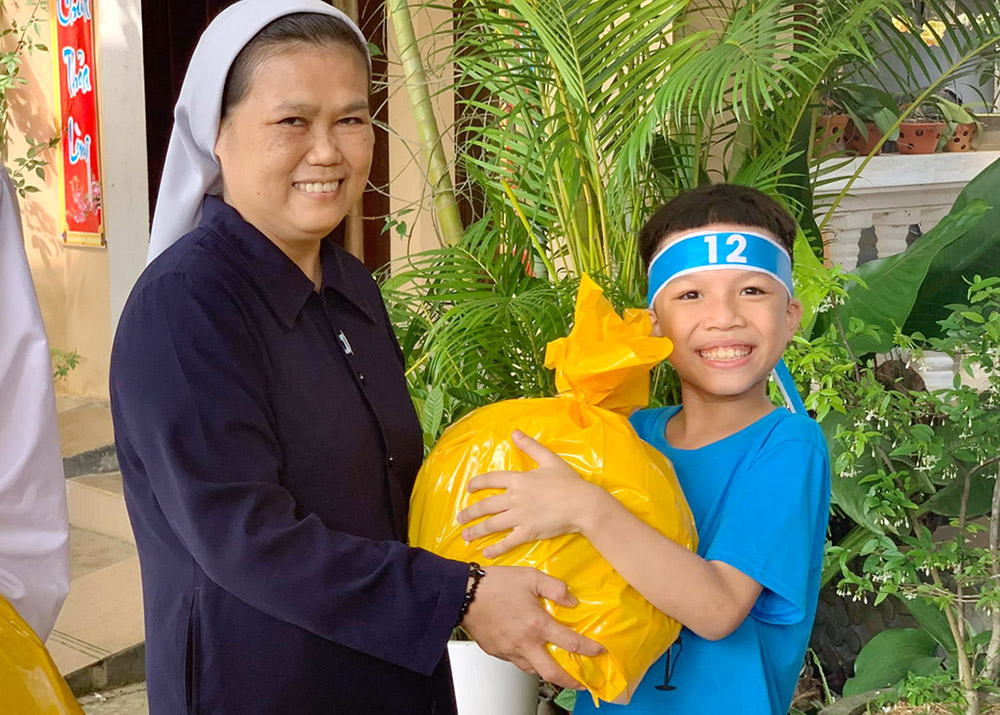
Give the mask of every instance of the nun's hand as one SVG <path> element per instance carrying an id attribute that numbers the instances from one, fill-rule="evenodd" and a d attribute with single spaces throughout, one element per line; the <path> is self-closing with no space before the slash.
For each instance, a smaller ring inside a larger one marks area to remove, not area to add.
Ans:
<path id="1" fill-rule="evenodd" d="M 592 657 L 605 652 L 600 644 L 558 623 L 541 606 L 540 599 L 544 598 L 566 607 L 575 607 L 578 603 L 564 582 L 531 568 L 494 566 L 485 568 L 486 575 L 482 577 L 476 595 L 460 625 L 470 634 L 487 653 L 511 662 L 525 672 L 536 673 L 544 679 L 566 688 L 577 689 L 583 687 L 560 667 L 547 650 L 546 644 L 550 643 L 566 651 Z"/>
<path id="2" fill-rule="evenodd" d="M 501 541 L 483 550 L 484 558 L 495 558 L 525 543 L 581 531 L 587 517 L 601 498 L 610 496 L 604 490 L 586 481 L 560 457 L 530 437 L 516 430 L 513 434 L 513 444 L 539 464 L 537 468 L 526 472 L 500 471 L 482 474 L 469 481 L 468 490 L 474 492 L 484 489 L 503 489 L 502 493 L 485 498 L 461 511 L 457 518 L 462 525 L 484 517 L 489 517 L 464 529 L 461 536 L 468 542 L 499 532 L 510 531 Z"/>

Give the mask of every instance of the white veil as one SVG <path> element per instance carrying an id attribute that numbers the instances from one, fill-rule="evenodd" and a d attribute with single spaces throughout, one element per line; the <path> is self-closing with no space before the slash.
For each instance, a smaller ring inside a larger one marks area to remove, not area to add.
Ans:
<path id="1" fill-rule="evenodd" d="M 221 192 L 220 169 L 214 150 L 219 128 L 224 85 L 231 65 L 242 48 L 261 30 L 276 19 L 291 14 L 305 12 L 328 14 L 340 18 L 356 31 L 366 48 L 367 42 L 360 30 L 346 14 L 320 0 L 242 0 L 223 11 L 209 26 L 200 38 L 187 71 L 175 111 L 175 121 L 169 144 L 154 215 L 147 263 L 198 225 L 204 195 Z"/>

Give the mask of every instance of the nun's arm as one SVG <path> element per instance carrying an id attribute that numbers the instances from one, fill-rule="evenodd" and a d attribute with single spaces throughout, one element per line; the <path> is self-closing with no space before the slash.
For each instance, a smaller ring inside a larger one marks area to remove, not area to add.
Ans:
<path id="1" fill-rule="evenodd" d="M 314 513 L 298 519 L 293 498 L 279 481 L 283 458 L 270 424 L 265 374 L 245 358 L 257 351 L 238 309 L 227 301 L 224 289 L 211 287 L 210 282 L 168 272 L 151 282 L 132 298 L 117 335 L 112 364 L 112 398 L 120 450 L 143 469 L 166 520 L 208 578 L 258 610 L 346 646 L 424 674 L 431 673 L 441 657 L 464 594 L 468 567 L 394 541 L 378 542 L 328 529 Z"/>

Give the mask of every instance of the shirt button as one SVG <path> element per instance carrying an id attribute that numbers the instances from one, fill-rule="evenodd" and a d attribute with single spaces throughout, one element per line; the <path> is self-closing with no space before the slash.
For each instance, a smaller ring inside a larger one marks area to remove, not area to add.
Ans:
<path id="1" fill-rule="evenodd" d="M 388 460 L 389 465 L 391 465 L 394 463 L 394 459 L 392 455 L 390 454 L 388 457 L 387 462 Z"/>
<path id="2" fill-rule="evenodd" d="M 359 372 L 358 374 L 358 378 L 361 383 L 365 383 L 365 377 L 364 373 Z"/>

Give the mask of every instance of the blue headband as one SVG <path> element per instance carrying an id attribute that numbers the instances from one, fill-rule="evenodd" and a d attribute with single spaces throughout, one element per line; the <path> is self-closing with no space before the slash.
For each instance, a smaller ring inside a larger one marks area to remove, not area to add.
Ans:
<path id="1" fill-rule="evenodd" d="M 734 269 L 754 271 L 766 274 L 783 284 L 791 298 L 794 294 L 790 257 L 786 250 L 773 240 L 762 235 L 745 232 L 698 232 L 683 236 L 662 249 L 651 261 L 649 271 L 648 305 L 652 307 L 656 295 L 670 281 L 683 275 L 707 270 Z"/>
<path id="2" fill-rule="evenodd" d="M 648 304 L 651 309 L 657 296 L 670 281 L 684 275 L 710 270 L 731 269 L 752 271 L 769 275 L 784 286 L 790 297 L 794 296 L 790 256 L 786 250 L 773 240 L 762 235 L 746 232 L 695 232 L 676 239 L 656 254 L 650 263 L 648 289 Z M 786 364 L 781 359 L 772 372 L 790 410 L 805 415 L 806 410 Z"/>

